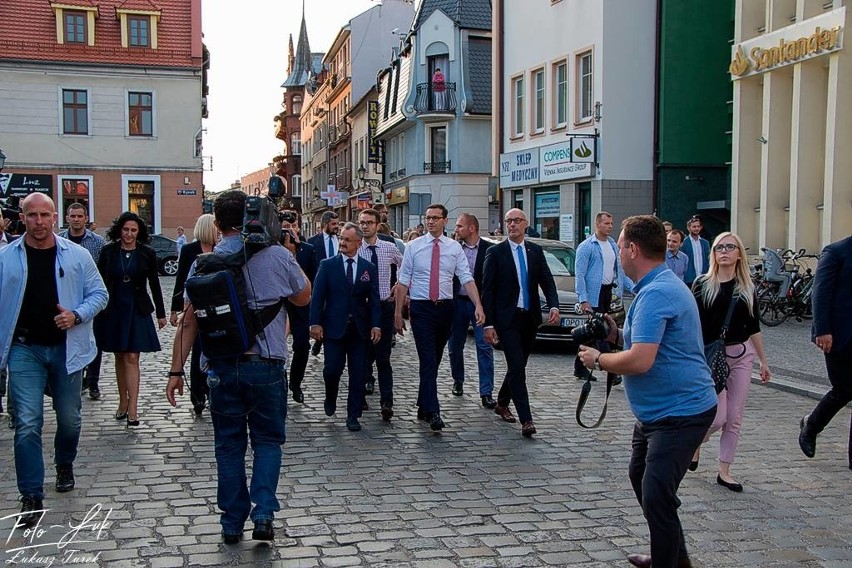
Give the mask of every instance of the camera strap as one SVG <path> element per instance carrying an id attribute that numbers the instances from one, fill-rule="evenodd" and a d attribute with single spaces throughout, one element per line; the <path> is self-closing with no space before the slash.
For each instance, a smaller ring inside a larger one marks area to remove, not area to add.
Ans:
<path id="1" fill-rule="evenodd" d="M 606 417 L 608 401 L 616 374 L 606 372 L 606 392 L 605 399 L 601 413 L 598 419 L 594 424 L 590 425 L 585 424 L 582 419 L 582 412 L 588 399 L 591 389 L 591 382 L 592 374 L 589 372 L 581 390 L 577 405 L 576 414 L 576 420 L 579 426 L 588 429 L 598 428 Z"/>

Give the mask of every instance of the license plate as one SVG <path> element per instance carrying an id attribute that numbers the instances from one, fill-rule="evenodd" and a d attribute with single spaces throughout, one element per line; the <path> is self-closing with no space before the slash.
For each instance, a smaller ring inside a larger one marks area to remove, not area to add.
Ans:
<path id="1" fill-rule="evenodd" d="M 583 318 L 561 317 L 561 327 L 572 328 L 583 324 Z"/>

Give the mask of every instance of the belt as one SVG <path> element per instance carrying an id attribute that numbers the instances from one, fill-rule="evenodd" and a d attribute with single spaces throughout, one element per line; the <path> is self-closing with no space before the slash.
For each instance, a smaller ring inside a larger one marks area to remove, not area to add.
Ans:
<path id="1" fill-rule="evenodd" d="M 452 299 L 440 299 L 436 301 L 428 300 L 413 300 L 412 298 L 411 302 L 414 303 L 426 303 L 434 305 L 440 305 L 447 304 L 453 301 Z"/>
<path id="2" fill-rule="evenodd" d="M 245 353 L 237 357 L 237 362 L 261 362 L 271 364 L 275 364 L 284 363 L 284 360 L 280 359 L 272 358 L 267 358 L 263 357 L 258 354 L 250 353 Z"/>

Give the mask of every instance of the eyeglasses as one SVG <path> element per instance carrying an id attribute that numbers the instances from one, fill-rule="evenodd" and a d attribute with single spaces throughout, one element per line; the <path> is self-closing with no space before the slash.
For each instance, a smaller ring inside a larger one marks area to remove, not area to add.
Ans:
<path id="1" fill-rule="evenodd" d="M 526 221 L 526 220 L 527 219 L 515 217 L 517 218 L 506 218 L 505 221 L 507 225 L 512 224 L 518 224 L 522 223 Z"/>
<path id="2" fill-rule="evenodd" d="M 438 221 L 442 219 L 444 219 L 444 217 L 440 216 L 427 216 L 425 217 L 426 221 Z"/>
<path id="3" fill-rule="evenodd" d="M 359 225 L 372 225 L 376 224 L 376 221 L 359 221 Z"/>
<path id="4" fill-rule="evenodd" d="M 725 244 L 720 244 L 713 247 L 714 252 L 731 252 L 738 249 L 738 245 L 731 243 Z"/>

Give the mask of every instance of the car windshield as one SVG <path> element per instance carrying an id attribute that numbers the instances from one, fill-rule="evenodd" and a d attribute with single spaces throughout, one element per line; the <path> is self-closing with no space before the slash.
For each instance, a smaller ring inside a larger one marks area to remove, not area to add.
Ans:
<path id="1" fill-rule="evenodd" d="M 554 276 L 574 276 L 575 272 L 575 253 L 573 249 L 565 247 L 557 247 L 545 245 L 542 246 L 548 266 Z"/>

